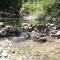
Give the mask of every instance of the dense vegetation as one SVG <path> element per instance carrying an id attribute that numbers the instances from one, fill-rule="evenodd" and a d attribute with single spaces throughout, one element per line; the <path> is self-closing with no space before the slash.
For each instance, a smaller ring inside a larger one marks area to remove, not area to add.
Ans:
<path id="1" fill-rule="evenodd" d="M 14 8 L 13 11 L 15 8 L 16 12 L 18 10 L 20 12 L 26 13 L 26 12 L 39 15 L 53 15 L 51 14 L 56 15 L 58 15 L 59 14 L 60 16 L 60 0 L 0 0 L 0 10 L 7 10 L 5 9 L 10 10 L 11 7 Z"/>
<path id="2" fill-rule="evenodd" d="M 15 11 L 19 11 L 19 10 L 22 5 L 22 0 L 0 0 L 0 11 L 7 12 L 9 13 L 10 10 L 11 12 L 13 11 L 17 12 Z"/>
<path id="3" fill-rule="evenodd" d="M 24 12 L 34 13 L 40 15 L 46 15 L 55 14 L 53 15 L 60 13 L 60 1 L 58 0 L 29 0 L 26 2 L 27 1 L 23 1 L 23 5 L 22 6 L 21 11 Z"/>

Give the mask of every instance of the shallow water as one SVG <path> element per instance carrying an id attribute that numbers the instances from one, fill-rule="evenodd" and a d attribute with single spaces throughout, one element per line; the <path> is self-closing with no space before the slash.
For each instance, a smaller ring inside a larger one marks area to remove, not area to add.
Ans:
<path id="1" fill-rule="evenodd" d="M 17 27 L 21 25 L 23 23 L 33 24 L 34 25 L 38 23 L 40 21 L 32 20 L 24 20 L 21 18 L 2 18 L 1 20 L 0 18 L 0 22 L 3 22 L 7 25 L 11 25 Z"/>

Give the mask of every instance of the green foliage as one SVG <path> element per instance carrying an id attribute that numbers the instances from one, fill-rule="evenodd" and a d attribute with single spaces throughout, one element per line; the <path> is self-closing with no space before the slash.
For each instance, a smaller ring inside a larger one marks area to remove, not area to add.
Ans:
<path id="1" fill-rule="evenodd" d="M 38 4 L 35 2 L 27 2 L 27 3 L 22 5 L 22 7 L 21 11 L 23 12 L 27 12 L 39 14 L 43 14 L 44 12 L 42 5 L 39 3 Z"/>
<path id="2" fill-rule="evenodd" d="M 58 14 L 60 11 L 60 2 L 59 4 L 60 0 L 0 0 L 0 11 L 2 8 L 2 10 L 10 8 L 8 7 L 13 7 L 19 10 L 20 8 L 22 9 L 19 11 L 24 12 L 34 13 L 38 15 L 43 15 L 54 14 Z M 21 6 L 22 6 L 22 7 L 21 8 Z"/>
<path id="3" fill-rule="evenodd" d="M 60 1 L 56 0 L 50 4 L 46 6 L 46 13 L 49 14 L 58 14 L 60 11 L 60 7 L 58 2 Z"/>
<path id="4" fill-rule="evenodd" d="M 46 15 L 51 14 L 55 14 L 60 12 L 60 6 L 58 4 L 59 0 L 31 0 L 29 1 L 28 1 L 22 5 L 21 11 L 23 12 L 27 12 L 34 13 L 40 15 Z"/>

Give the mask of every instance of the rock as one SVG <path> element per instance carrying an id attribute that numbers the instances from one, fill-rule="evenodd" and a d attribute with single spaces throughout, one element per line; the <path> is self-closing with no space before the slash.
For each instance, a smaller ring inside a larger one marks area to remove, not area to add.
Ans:
<path id="1" fill-rule="evenodd" d="M 12 53 L 15 53 L 15 51 L 12 51 Z"/>
<path id="2" fill-rule="evenodd" d="M 22 23 L 22 26 L 28 26 L 28 23 Z"/>
<path id="3" fill-rule="evenodd" d="M 24 23 L 22 23 L 21 29 L 23 29 L 25 31 L 31 31 L 32 29 L 32 24 Z"/>
<path id="4" fill-rule="evenodd" d="M 32 39 L 35 35 L 40 34 L 38 33 L 33 30 L 31 33 L 31 35 Z"/>
<path id="5" fill-rule="evenodd" d="M 9 51 L 7 50 L 3 50 L 2 52 L 2 56 L 6 58 L 7 56 L 8 58 Z"/>
<path id="6" fill-rule="evenodd" d="M 55 24 L 50 24 L 51 27 L 55 27 Z"/>
<path id="7" fill-rule="evenodd" d="M 43 42 L 47 42 L 47 37 L 40 37 L 40 40 L 39 41 Z"/>
<path id="8" fill-rule="evenodd" d="M 56 26 L 54 27 L 51 28 L 55 30 L 56 30 Z"/>
<path id="9" fill-rule="evenodd" d="M 24 37 L 25 37 L 26 40 L 31 38 L 31 36 L 29 32 L 27 32 Z"/>
<path id="10" fill-rule="evenodd" d="M 7 36 L 8 32 L 6 31 L 10 31 L 8 30 L 12 29 L 12 26 L 7 26 L 0 31 L 0 36 Z"/>
<path id="11" fill-rule="evenodd" d="M 39 40 L 39 38 L 40 34 L 38 32 L 34 31 L 33 30 L 31 34 L 32 40 L 36 41 L 34 40 Z"/>
<path id="12" fill-rule="evenodd" d="M 2 22 L 0 22 L 0 26 L 3 25 L 5 24 Z"/>
<path id="13" fill-rule="evenodd" d="M 28 26 L 24 26 L 25 31 L 26 30 L 30 28 Z"/>
<path id="14" fill-rule="evenodd" d="M 0 22 L 0 29 L 4 28 L 5 26 L 3 22 Z"/>
<path id="15" fill-rule="evenodd" d="M 60 35 L 60 31 L 57 31 L 56 35 Z"/>
<path id="16" fill-rule="evenodd" d="M 3 36 L 4 37 L 15 36 L 19 36 L 21 32 L 22 31 L 18 28 L 15 28 L 11 26 L 7 26 L 1 30 L 0 33 L 1 38 Z"/>
<path id="17" fill-rule="evenodd" d="M 35 33 L 34 34 L 32 37 L 34 41 L 46 42 L 47 40 L 47 36 L 45 34 Z"/>

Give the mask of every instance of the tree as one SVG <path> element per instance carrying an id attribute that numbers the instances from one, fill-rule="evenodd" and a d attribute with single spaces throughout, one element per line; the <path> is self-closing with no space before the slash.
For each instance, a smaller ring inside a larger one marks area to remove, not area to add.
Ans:
<path id="1" fill-rule="evenodd" d="M 0 0 L 0 8 L 1 10 L 8 9 L 10 6 L 18 9 L 19 10 L 22 5 L 22 0 Z"/>

